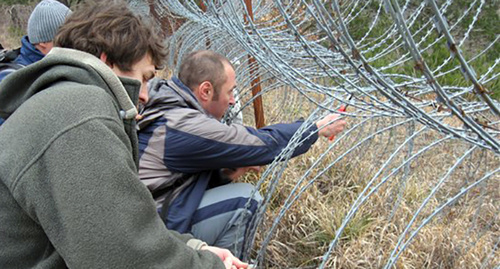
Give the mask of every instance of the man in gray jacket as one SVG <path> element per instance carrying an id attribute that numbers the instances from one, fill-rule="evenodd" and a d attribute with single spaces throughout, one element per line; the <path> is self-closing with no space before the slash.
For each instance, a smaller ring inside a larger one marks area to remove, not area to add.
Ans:
<path id="1" fill-rule="evenodd" d="M 0 83 L 0 116 L 7 119 L 0 129 L 0 268 L 246 268 L 247 264 L 242 263 L 227 250 L 208 246 L 190 235 L 167 230 L 156 212 L 153 199 L 144 185 L 139 181 L 137 172 L 138 154 L 136 129 L 137 101 L 144 103 L 148 100 L 146 82 L 155 74 L 155 67 L 161 66 L 165 55 L 163 44 L 148 25 L 132 13 L 124 3 L 104 1 L 100 4 L 87 4 L 77 9 L 61 28 L 55 40 L 56 47 L 42 60 L 12 74 Z"/>
<path id="2" fill-rule="evenodd" d="M 181 64 L 178 77 L 167 80 L 155 80 L 150 84 L 150 100 L 146 105 L 140 121 L 139 141 L 140 155 L 139 174 L 141 179 L 149 188 L 157 202 L 157 207 L 168 228 L 181 232 L 188 232 L 212 245 L 227 248 L 237 255 L 242 253 L 245 232 L 252 224 L 251 220 L 261 198 L 253 185 L 245 183 L 230 183 L 252 167 L 271 163 L 282 151 L 303 123 L 302 121 L 285 124 L 278 124 L 256 129 L 238 124 L 226 125 L 220 122 L 229 105 L 234 104 L 233 90 L 236 86 L 235 71 L 227 58 L 212 51 L 197 51 L 185 56 Z M 320 136 L 330 137 L 342 131 L 346 122 L 333 114 L 325 117 L 312 126 L 303 135 L 301 145 L 294 151 L 293 157 L 306 152 Z"/>

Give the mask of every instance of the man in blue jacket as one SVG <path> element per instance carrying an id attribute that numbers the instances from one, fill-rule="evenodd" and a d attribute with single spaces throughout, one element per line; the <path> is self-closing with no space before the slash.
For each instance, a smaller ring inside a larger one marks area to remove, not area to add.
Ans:
<path id="1" fill-rule="evenodd" d="M 0 69 L 0 82 L 8 75 L 21 68 L 39 61 L 53 48 L 53 40 L 59 28 L 64 22 L 66 17 L 71 14 L 71 10 L 63 4 L 55 0 L 42 0 L 35 8 L 29 17 L 27 29 L 28 34 L 21 39 L 21 47 L 20 54 L 13 62 L 17 68 L 13 66 Z M 0 125 L 3 125 L 4 119 L 0 118 Z"/>
<path id="2" fill-rule="evenodd" d="M 149 95 L 150 100 L 146 105 L 142 114 L 143 119 L 138 122 L 140 155 L 139 176 L 148 187 L 156 201 L 158 210 L 165 221 L 168 228 L 182 232 L 188 232 L 212 245 L 230 249 L 233 253 L 241 254 L 245 231 L 251 223 L 251 218 L 261 200 L 260 196 L 253 185 L 244 183 L 229 183 L 247 171 L 249 167 L 270 164 L 282 150 L 303 123 L 278 124 L 257 129 L 237 124 L 225 125 L 220 121 L 228 107 L 234 103 L 233 91 L 236 86 L 235 71 L 228 59 L 221 55 L 211 51 L 197 51 L 186 56 L 181 64 L 178 78 L 174 77 L 170 80 L 156 80 L 150 83 Z M 331 114 L 319 121 L 304 134 L 302 145 L 295 150 L 293 157 L 305 153 L 318 138 L 318 135 L 329 137 L 342 131 L 346 122 L 342 120 L 333 121 L 339 116 Z"/>
<path id="3" fill-rule="evenodd" d="M 20 55 L 13 62 L 21 66 L 26 66 L 34 63 L 42 59 L 53 47 L 53 40 L 59 28 L 64 22 L 66 17 L 71 14 L 71 10 L 63 4 L 55 0 L 42 0 L 35 8 L 29 17 L 27 29 L 28 34 L 21 39 L 21 48 Z M 15 71 L 15 69 L 5 69 L 0 72 L 0 81 L 9 74 Z"/>

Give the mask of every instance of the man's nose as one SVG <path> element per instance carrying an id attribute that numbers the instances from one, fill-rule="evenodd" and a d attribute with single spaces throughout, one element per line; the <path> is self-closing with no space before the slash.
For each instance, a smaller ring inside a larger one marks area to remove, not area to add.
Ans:
<path id="1" fill-rule="evenodd" d="M 230 98 L 229 103 L 231 106 L 235 104 L 235 99 L 233 94 L 231 94 Z"/>
<path id="2" fill-rule="evenodd" d="M 144 86 L 143 84 L 139 93 L 139 102 L 142 104 L 146 104 L 148 102 L 149 98 L 147 89 L 147 85 L 145 83 Z"/>

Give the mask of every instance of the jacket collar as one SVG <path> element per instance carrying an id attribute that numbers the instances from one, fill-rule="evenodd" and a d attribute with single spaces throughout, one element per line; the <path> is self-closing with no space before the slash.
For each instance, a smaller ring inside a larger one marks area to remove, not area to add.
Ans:
<path id="1" fill-rule="evenodd" d="M 128 92 L 120 80 L 112 70 L 102 61 L 93 55 L 77 50 L 72 49 L 55 47 L 45 56 L 50 59 L 55 58 L 68 58 L 77 59 L 81 62 L 88 65 L 98 73 L 108 85 L 117 100 L 121 110 L 120 114 L 123 119 L 134 119 L 137 114 L 138 114 L 136 106 L 137 98 L 131 99 L 131 95 L 138 97 L 137 89 L 135 89 L 136 93 Z M 122 81 L 127 81 L 128 84 L 138 82 L 131 82 L 136 80 L 122 78 Z M 131 100 L 136 100 L 135 103 Z M 131 91 L 135 90 L 129 89 Z"/>
<path id="2" fill-rule="evenodd" d="M 142 119 L 138 121 L 138 125 L 139 129 L 143 129 L 157 120 L 170 110 L 176 108 L 187 108 L 196 110 L 210 117 L 211 117 L 202 107 L 195 96 L 192 91 L 177 78 L 173 77 L 172 79 L 168 80 L 157 78 L 150 81 L 148 85 L 149 95 L 149 100 L 141 114 L 142 115 Z"/>
<path id="3" fill-rule="evenodd" d="M 16 58 L 15 62 L 25 66 L 39 61 L 40 60 L 44 57 L 44 54 L 43 54 L 29 41 L 28 36 L 24 36 L 21 40 L 22 45 L 21 46 L 21 51 L 20 55 Z"/>
<path id="4" fill-rule="evenodd" d="M 182 83 L 177 77 L 173 77 L 168 83 L 168 85 L 176 91 L 184 100 L 187 104 L 189 106 L 205 114 L 210 116 L 203 108 L 194 94 L 191 89 Z"/>

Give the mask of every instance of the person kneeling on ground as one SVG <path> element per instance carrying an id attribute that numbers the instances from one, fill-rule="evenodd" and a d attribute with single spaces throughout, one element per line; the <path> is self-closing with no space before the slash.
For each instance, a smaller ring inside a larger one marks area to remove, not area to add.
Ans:
<path id="1" fill-rule="evenodd" d="M 143 118 L 138 122 L 140 155 L 139 172 L 140 179 L 147 185 L 156 201 L 157 208 L 169 229 L 177 230 L 182 233 L 188 232 L 212 245 L 227 248 L 237 255 L 242 254 L 245 229 L 251 226 L 252 217 L 262 199 L 253 185 L 245 183 L 229 183 L 253 167 L 271 163 L 284 148 L 303 122 L 273 125 L 258 129 L 237 124 L 225 125 L 220 121 L 228 107 L 235 102 L 233 94 L 236 85 L 234 68 L 226 57 L 211 51 L 196 51 L 183 58 L 178 76 L 168 80 L 156 79 L 150 83 L 149 90 L 150 99 L 141 114 Z M 332 114 L 319 121 L 303 134 L 302 145 L 295 150 L 293 157 L 305 153 L 320 136 L 330 137 L 342 131 L 346 123 L 341 119 L 334 121 L 339 115 Z"/>

